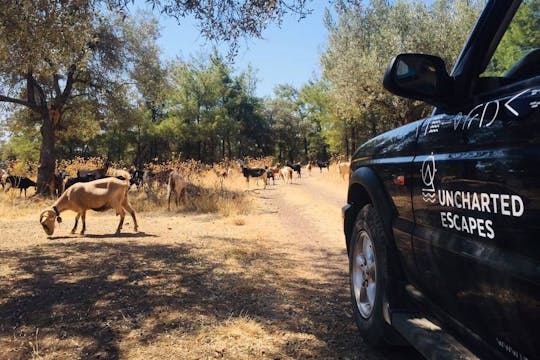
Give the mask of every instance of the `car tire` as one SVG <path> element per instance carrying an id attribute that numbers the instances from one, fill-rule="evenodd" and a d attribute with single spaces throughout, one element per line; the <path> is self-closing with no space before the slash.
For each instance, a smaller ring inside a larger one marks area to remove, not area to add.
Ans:
<path id="1" fill-rule="evenodd" d="M 376 210 L 371 204 L 367 204 L 360 211 L 355 221 L 351 242 L 351 249 L 349 259 L 349 270 L 351 294 L 354 318 L 362 337 L 370 346 L 379 347 L 392 344 L 395 332 L 385 320 L 383 313 L 383 304 L 388 282 L 387 246 L 388 242 L 381 218 Z"/>

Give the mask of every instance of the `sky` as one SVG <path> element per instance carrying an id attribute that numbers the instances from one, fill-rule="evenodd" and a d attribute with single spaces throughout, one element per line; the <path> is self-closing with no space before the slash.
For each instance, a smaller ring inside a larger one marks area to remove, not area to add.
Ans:
<path id="1" fill-rule="evenodd" d="M 269 97 L 273 95 L 273 89 L 280 84 L 289 84 L 299 88 L 310 80 L 320 77 L 321 69 L 318 61 L 326 43 L 327 33 L 323 20 L 324 10 L 328 5 L 328 1 L 316 0 L 311 3 L 312 14 L 299 21 L 297 16 L 290 14 L 286 17 L 280 27 L 272 24 L 263 32 L 263 39 L 250 38 L 240 41 L 240 48 L 233 67 L 239 72 L 246 70 L 249 63 L 256 70 L 257 84 L 256 96 Z M 207 41 L 201 36 L 193 19 L 185 17 L 180 25 L 172 18 L 153 12 L 159 21 L 162 36 L 158 43 L 163 52 L 162 60 L 172 60 L 178 56 L 187 60 L 192 56 L 212 53 L 213 44 Z M 221 55 L 226 55 L 227 50 L 226 46 L 220 46 Z"/>

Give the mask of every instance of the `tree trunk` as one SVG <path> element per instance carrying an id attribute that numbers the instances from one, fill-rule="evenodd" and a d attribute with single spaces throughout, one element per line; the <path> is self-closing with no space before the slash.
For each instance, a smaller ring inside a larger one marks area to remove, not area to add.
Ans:
<path id="1" fill-rule="evenodd" d="M 42 141 L 40 149 L 40 155 L 38 168 L 37 187 L 37 193 L 41 195 L 48 196 L 50 195 L 49 183 L 53 178 L 55 170 L 55 163 L 56 159 L 55 148 L 55 126 L 48 112 L 42 112 L 42 125 L 40 130 L 42 137 Z"/>
<path id="2" fill-rule="evenodd" d="M 308 161 L 306 160 L 309 158 L 308 154 L 309 150 L 309 146 L 307 136 L 304 136 L 303 142 L 304 148 L 304 160 Z"/>

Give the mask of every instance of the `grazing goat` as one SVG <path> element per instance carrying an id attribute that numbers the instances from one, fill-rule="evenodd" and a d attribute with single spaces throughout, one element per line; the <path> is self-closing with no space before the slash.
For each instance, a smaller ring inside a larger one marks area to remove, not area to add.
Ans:
<path id="1" fill-rule="evenodd" d="M 345 180 L 345 176 L 349 176 L 351 172 L 350 165 L 351 165 L 350 162 L 340 162 L 338 165 L 338 170 L 339 174 L 343 180 Z"/>
<path id="2" fill-rule="evenodd" d="M 323 168 L 327 168 L 328 172 L 329 170 L 329 162 L 327 161 L 318 161 L 316 162 L 318 167 L 319 167 L 321 174 Z"/>
<path id="3" fill-rule="evenodd" d="M 246 180 L 248 188 L 249 188 L 249 178 L 252 177 L 257 179 L 260 178 L 263 180 L 264 184 L 264 189 L 266 189 L 267 178 L 268 174 L 267 170 L 263 168 L 250 168 L 246 167 L 242 164 L 241 163 L 241 168 L 243 176 L 247 179 Z"/>
<path id="4" fill-rule="evenodd" d="M 280 177 L 280 168 L 281 168 L 279 164 L 274 167 L 270 168 L 271 172 L 272 171 L 274 178 L 277 176 L 278 177 Z"/>
<path id="5" fill-rule="evenodd" d="M 288 183 L 288 182 L 292 184 L 293 170 L 292 168 L 288 166 L 285 166 L 280 169 L 280 176 L 284 182 L 284 183 Z"/>
<path id="6" fill-rule="evenodd" d="M 287 166 L 291 168 L 296 172 L 298 173 L 298 177 L 301 178 L 301 164 L 299 163 L 293 164 L 289 162 L 287 162 L 286 165 Z"/>
<path id="7" fill-rule="evenodd" d="M 79 218 L 82 218 L 82 223 L 81 236 L 86 230 L 86 211 L 90 209 L 97 211 L 104 211 L 110 209 L 116 210 L 116 215 L 120 215 L 120 221 L 116 231 L 117 235 L 121 231 L 125 215 L 125 211 L 129 212 L 133 219 L 135 233 L 138 229 L 135 213 L 128 200 L 128 184 L 124 181 L 114 178 L 109 177 L 85 183 L 79 183 L 75 184 L 68 189 L 55 201 L 51 207 L 43 211 L 40 216 L 40 222 L 46 234 L 50 236 L 54 233 L 55 219 L 59 224 L 62 220 L 60 214 L 67 209 L 77 213 L 74 226 L 70 233 L 75 233 L 78 223 Z"/>
<path id="8" fill-rule="evenodd" d="M 23 190 L 24 190 L 25 195 L 25 199 L 27 195 L 27 189 L 30 187 L 37 187 L 37 184 L 33 181 L 26 177 L 8 175 L 5 180 L 5 192 L 9 191 L 12 188 L 16 188 L 20 189 L 20 193 L 19 196 L 21 195 Z"/>
<path id="9" fill-rule="evenodd" d="M 88 175 L 84 177 L 80 177 L 68 178 L 64 186 L 64 191 L 71 187 L 73 185 L 77 183 L 85 183 L 96 180 L 99 180 L 94 177 L 95 174 L 88 174 Z M 107 176 L 104 178 L 109 178 L 113 177 L 119 180 L 124 181 L 129 184 L 129 180 L 127 180 L 125 176 L 121 175 L 118 176 Z"/>
<path id="10" fill-rule="evenodd" d="M 168 208 L 170 212 L 170 202 L 172 193 L 174 193 L 174 198 L 176 206 L 178 207 L 181 200 L 186 202 L 187 198 L 187 187 L 188 183 L 179 173 L 175 172 L 170 172 L 168 179 L 167 190 Z"/>

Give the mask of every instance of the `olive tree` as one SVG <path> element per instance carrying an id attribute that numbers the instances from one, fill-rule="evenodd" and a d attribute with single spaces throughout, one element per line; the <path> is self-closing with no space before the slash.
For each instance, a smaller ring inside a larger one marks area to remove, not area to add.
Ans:
<path id="1" fill-rule="evenodd" d="M 114 90 L 114 83 L 121 77 L 127 49 L 124 42 L 129 38 L 123 37 L 114 22 L 116 18 L 110 15 L 126 10 L 133 0 L 60 0 L 50 1 L 28 0 L 7 0 L 0 3 L 0 101 L 16 106 L 24 106 L 39 117 L 41 140 L 37 182 L 39 194 L 46 194 L 55 169 L 56 155 L 55 151 L 56 133 L 66 108 L 75 98 L 86 96 L 89 89 L 98 90 L 94 97 L 99 98 Z M 306 0 L 245 1 L 221 0 L 186 1 L 164 0 L 147 0 L 154 8 L 178 19 L 192 14 L 199 22 L 201 33 L 208 39 L 229 41 L 235 50 L 238 39 L 243 35 L 260 36 L 263 29 L 271 22 L 280 22 L 286 13 L 294 12 L 302 16 L 306 14 Z"/>

